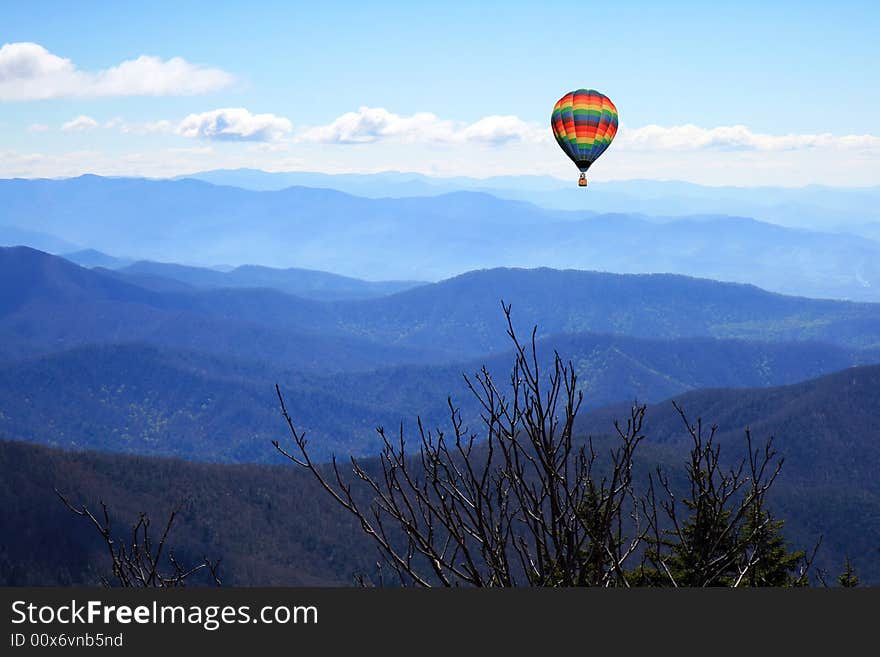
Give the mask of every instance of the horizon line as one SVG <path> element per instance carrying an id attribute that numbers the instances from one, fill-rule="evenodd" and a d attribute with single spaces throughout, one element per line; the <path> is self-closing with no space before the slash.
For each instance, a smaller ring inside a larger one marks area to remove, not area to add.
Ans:
<path id="1" fill-rule="evenodd" d="M 460 179 L 475 181 L 489 181 L 501 179 L 522 178 L 549 179 L 567 183 L 570 179 L 547 174 L 516 174 L 492 176 L 480 176 L 429 174 L 416 171 L 404 171 L 396 169 L 387 169 L 372 171 L 355 171 L 333 172 L 305 169 L 295 169 L 272 171 L 248 167 L 233 168 L 203 169 L 188 173 L 168 176 L 124 175 L 105 175 L 87 171 L 76 175 L 62 176 L 24 176 L 0 177 L 0 181 L 26 180 L 35 181 L 54 181 L 73 180 L 85 177 L 93 177 L 107 179 L 136 179 L 154 181 L 178 181 L 184 179 L 194 179 L 200 175 L 221 172 L 255 172 L 269 175 L 306 174 L 334 177 L 354 176 L 365 177 L 387 174 L 410 175 L 432 180 L 449 181 Z M 607 180 L 591 181 L 591 185 L 598 186 L 609 184 L 642 183 L 678 184 L 710 189 L 737 189 L 741 190 L 776 189 L 796 190 L 803 189 L 872 190 L 880 188 L 880 184 L 868 185 L 833 185 L 814 183 L 799 185 L 718 185 L 699 183 L 677 178 L 621 178 Z M 225 183 L 221 185 L 207 181 L 201 181 L 213 185 L 239 187 Z M 272 191 L 270 190 L 252 190 L 256 191 Z"/>

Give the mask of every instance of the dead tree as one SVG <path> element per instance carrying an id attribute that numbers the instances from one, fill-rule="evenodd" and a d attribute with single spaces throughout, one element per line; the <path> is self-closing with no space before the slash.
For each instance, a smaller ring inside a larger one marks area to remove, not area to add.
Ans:
<path id="1" fill-rule="evenodd" d="M 200 562 L 191 566 L 182 565 L 167 546 L 167 540 L 180 511 L 179 507 L 172 510 L 157 543 L 151 535 L 152 524 L 148 514 L 140 513 L 137 520 L 130 528 L 130 538 L 128 542 L 113 537 L 110 513 L 107 506 L 102 500 L 100 519 L 84 505 L 76 507 L 56 488 L 55 493 L 66 507 L 73 513 L 89 521 L 103 539 L 112 567 L 112 581 L 101 575 L 101 581 L 104 586 L 135 587 L 182 587 L 197 573 L 204 571 L 208 573 L 212 582 L 219 586 L 221 582 L 219 575 L 219 560 L 211 561 L 206 557 Z"/>
<path id="2" fill-rule="evenodd" d="M 720 447 L 715 440 L 716 428 L 713 424 L 706 433 L 701 419 L 692 425 L 682 408 L 673 402 L 687 432 L 691 445 L 686 466 L 687 493 L 679 497 L 665 472 L 659 465 L 649 479 L 648 493 L 641 500 L 643 514 L 650 531 L 639 575 L 643 583 L 689 587 L 761 585 L 767 580 L 766 573 L 785 571 L 785 585 L 804 585 L 819 546 L 818 542 L 811 555 L 801 552 L 789 553 L 777 532 L 783 523 L 773 520 L 767 508 L 766 497 L 781 471 L 783 460 L 773 448 L 772 437 L 762 448 L 754 449 L 750 430 L 746 429 L 744 438 L 749 454 L 731 469 L 721 466 Z M 777 577 L 777 585 L 783 585 Z"/>
<path id="3" fill-rule="evenodd" d="M 417 445 L 411 452 L 402 427 L 394 437 L 379 427 L 382 450 L 376 467 L 351 457 L 351 472 L 344 472 L 335 458 L 326 469 L 311 459 L 305 434 L 297 429 L 286 408 L 280 388 L 276 388 L 282 412 L 295 443 L 292 451 L 274 441 L 277 451 L 307 470 L 335 501 L 354 516 L 379 549 L 382 569 L 402 585 L 541 586 L 629 586 L 625 564 L 638 550 L 645 533 L 632 480 L 633 456 L 640 442 L 645 407 L 634 407 L 626 425 L 616 425 L 617 441 L 604 462 L 591 444 L 575 446 L 573 425 L 582 400 L 573 366 L 556 354 L 548 376 L 540 370 L 534 329 L 529 344 L 522 344 L 514 331 L 510 306 L 502 304 L 515 354 L 511 377 L 500 385 L 485 366 L 474 378 L 465 377 L 466 386 L 480 404 L 481 435 L 468 431 L 460 412 L 449 399 L 450 430 L 428 430 L 419 419 Z"/>

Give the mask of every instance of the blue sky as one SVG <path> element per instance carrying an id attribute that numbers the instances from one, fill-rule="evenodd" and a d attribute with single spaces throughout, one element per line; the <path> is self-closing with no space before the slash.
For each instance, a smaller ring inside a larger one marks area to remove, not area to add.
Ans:
<path id="1" fill-rule="evenodd" d="M 681 179 L 710 184 L 877 184 L 880 180 L 880 76 L 875 69 L 880 57 L 880 10 L 873 2 L 757 2 L 717 3 L 591 2 L 373 3 L 201 3 L 179 2 L 46 2 L 4 3 L 0 12 L 0 110 L 0 175 L 72 175 L 83 172 L 166 175 L 219 166 L 335 171 L 416 170 L 439 175 L 533 173 L 570 177 L 573 169 L 548 136 L 547 120 L 554 101 L 569 89 L 586 86 L 606 92 L 619 108 L 623 130 L 592 172 L 595 177 Z"/>

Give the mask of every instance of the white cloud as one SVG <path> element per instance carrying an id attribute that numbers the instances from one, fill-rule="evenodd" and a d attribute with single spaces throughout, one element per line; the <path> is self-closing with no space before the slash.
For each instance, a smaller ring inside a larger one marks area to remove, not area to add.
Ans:
<path id="1" fill-rule="evenodd" d="M 175 134 L 189 138 L 199 138 L 218 141 L 237 141 L 260 142 L 264 145 L 279 145 L 278 140 L 292 130 L 291 122 L 286 118 L 270 114 L 253 114 L 245 108 L 226 108 L 190 115 L 178 122 L 165 119 L 145 122 L 129 122 L 117 116 L 102 124 L 104 128 L 115 129 L 124 134 L 140 135 Z"/>
<path id="2" fill-rule="evenodd" d="M 466 142 L 479 142 L 497 145 L 515 141 L 536 142 L 548 140 L 550 136 L 550 126 L 539 126 L 535 124 L 526 122 L 515 116 L 507 115 L 485 117 L 462 129 L 458 134 L 460 140 Z"/>
<path id="3" fill-rule="evenodd" d="M 27 132 L 32 133 L 38 133 L 45 132 L 49 130 L 49 125 L 36 123 L 28 126 L 27 128 Z"/>
<path id="4" fill-rule="evenodd" d="M 445 139 L 454 132 L 452 122 L 440 120 L 437 116 L 431 113 L 417 113 L 406 118 L 382 108 L 361 107 L 357 112 L 348 112 L 340 116 L 328 125 L 314 127 L 306 130 L 299 136 L 299 140 L 307 142 L 352 144 L 373 142 L 389 138 L 400 138 L 406 141 L 429 138 L 438 139 Z"/>
<path id="5" fill-rule="evenodd" d="M 371 143 L 382 140 L 396 140 L 408 142 L 480 143 L 494 145 L 520 141 L 540 141 L 549 134 L 549 129 L 523 121 L 515 116 L 488 116 L 470 124 L 441 119 L 433 113 L 421 112 L 406 117 L 381 108 L 360 107 L 358 111 L 345 113 L 329 124 L 306 129 L 298 137 L 298 141 L 307 142 L 349 144 Z"/>
<path id="6" fill-rule="evenodd" d="M 245 108 L 224 108 L 198 114 L 189 114 L 177 127 L 177 133 L 185 137 L 224 141 L 248 141 L 267 142 L 276 141 L 292 131 L 292 125 L 289 119 L 272 114 L 253 114 Z"/>
<path id="7" fill-rule="evenodd" d="M 108 129 L 118 129 L 121 133 L 125 134 L 146 135 L 164 133 L 172 133 L 176 131 L 176 126 L 172 121 L 164 120 L 130 123 L 126 121 L 121 117 L 117 116 L 105 122 L 102 127 Z"/>
<path id="8" fill-rule="evenodd" d="M 622 129 L 616 144 L 619 148 L 650 151 L 688 151 L 712 149 L 725 150 L 780 151 L 816 148 L 867 149 L 880 149 L 880 137 L 872 135 L 854 135 L 836 136 L 830 133 L 773 135 L 754 132 L 744 125 L 724 126 L 709 129 L 690 124 L 668 127 L 651 125 L 632 130 Z"/>
<path id="9" fill-rule="evenodd" d="M 79 70 L 71 60 L 57 56 L 35 42 L 5 43 L 0 49 L 0 101 L 22 101 L 69 97 L 190 95 L 210 92 L 226 87 L 234 81 L 233 76 L 222 70 L 190 63 L 178 56 L 164 61 L 159 57 L 144 55 L 132 60 L 127 60 L 107 69 L 92 72 Z"/>
<path id="10" fill-rule="evenodd" d="M 135 123 L 126 123 L 121 121 L 110 127 L 118 127 L 121 132 L 125 134 L 147 135 L 152 134 L 171 133 L 175 132 L 176 128 L 173 122 L 166 120 L 158 120 L 158 121 Z"/>
<path id="11" fill-rule="evenodd" d="M 110 96 L 137 95 L 163 96 L 168 95 L 191 95 L 211 92 L 228 86 L 233 80 L 231 75 L 219 69 L 204 67 L 190 63 L 179 57 L 163 60 L 157 57 L 142 55 L 136 59 L 124 61 L 116 66 L 98 73 L 95 78 L 94 94 Z"/>
<path id="12" fill-rule="evenodd" d="M 62 131 L 69 132 L 79 132 L 92 130 L 98 127 L 98 122 L 94 119 L 85 115 L 81 115 L 65 123 L 61 127 Z"/>

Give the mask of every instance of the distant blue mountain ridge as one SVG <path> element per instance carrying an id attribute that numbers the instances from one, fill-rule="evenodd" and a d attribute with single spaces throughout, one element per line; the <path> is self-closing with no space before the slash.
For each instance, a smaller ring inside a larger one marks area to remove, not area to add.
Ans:
<path id="1" fill-rule="evenodd" d="M 549 209 L 527 202 L 499 198 L 484 192 L 465 191 L 401 198 L 368 198 L 318 187 L 290 187 L 277 191 L 256 191 L 193 180 L 154 180 L 84 176 L 66 180 L 0 180 L 0 225 L 99 251 L 131 262 L 144 260 L 191 265 L 253 265 L 278 269 L 316 270 L 369 281 L 437 281 L 471 270 L 500 267 L 546 267 L 628 273 L 669 273 L 754 284 L 771 291 L 812 297 L 880 301 L 880 243 L 845 231 L 820 232 L 783 226 L 749 218 L 712 214 L 680 217 Z M 97 260 L 71 255 L 84 264 L 118 268 L 118 263 Z M 228 278 L 228 286 L 250 278 L 240 272 Z M 283 275 L 262 270 L 265 285 Z M 873 188 L 851 194 L 874 195 Z M 32 243 L 21 233 L 24 245 Z"/>
<path id="2" fill-rule="evenodd" d="M 584 210 L 601 213 L 640 213 L 656 216 L 677 216 L 701 214 L 718 214 L 744 216 L 795 227 L 858 231 L 862 224 L 880 224 L 880 186 L 847 188 L 812 185 L 798 188 L 780 187 L 740 187 L 706 186 L 678 181 L 640 180 L 615 181 L 591 180 L 588 190 L 577 189 L 572 180 L 537 175 L 501 176 L 482 178 L 428 176 L 416 173 L 390 172 L 367 174 L 327 174 L 311 172 L 268 172 L 252 169 L 199 171 L 184 177 L 260 191 L 278 190 L 293 186 L 325 187 L 361 196 L 376 197 L 431 196 L 454 191 L 483 191 L 502 198 L 527 201 L 549 209 Z"/>

